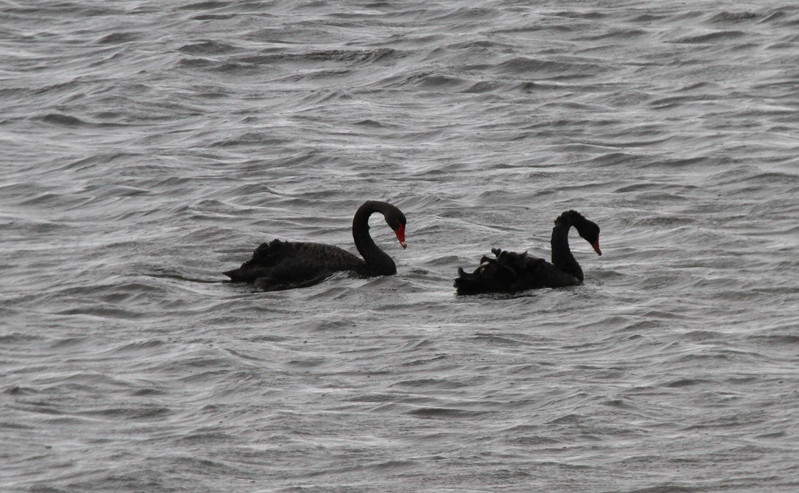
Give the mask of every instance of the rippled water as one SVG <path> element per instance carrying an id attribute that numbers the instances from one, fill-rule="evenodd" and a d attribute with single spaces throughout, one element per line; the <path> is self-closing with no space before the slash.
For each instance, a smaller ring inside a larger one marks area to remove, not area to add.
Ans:
<path id="1" fill-rule="evenodd" d="M 146 1 L 49 1 L 0 3 L 0 260 L 4 281 L 0 291 L 0 488 L 4 491 L 578 491 L 616 492 L 795 491 L 799 486 L 799 260 L 799 33 L 799 6 L 781 1 L 614 2 Z M 269 293 L 225 282 L 221 272 L 240 265 L 260 242 L 273 238 L 326 242 L 354 250 L 349 228 L 356 206 L 368 199 L 390 200 L 408 216 L 406 251 L 376 217 L 371 232 L 399 266 L 395 277 L 364 279 L 341 274 L 311 288 Z M 573 234 L 572 247 L 587 276 L 584 286 L 503 296 L 456 297 L 451 284 L 458 266 L 472 268 L 493 246 L 548 257 L 552 220 L 573 207 L 602 226 L 602 258 Z"/>

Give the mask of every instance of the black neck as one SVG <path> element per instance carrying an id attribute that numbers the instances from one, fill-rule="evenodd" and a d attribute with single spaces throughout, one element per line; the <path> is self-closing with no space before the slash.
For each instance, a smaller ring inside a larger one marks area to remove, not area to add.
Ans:
<path id="1" fill-rule="evenodd" d="M 370 272 L 377 275 L 391 275 L 396 274 L 396 266 L 391 257 L 379 248 L 372 239 L 369 233 L 369 217 L 375 212 L 380 212 L 385 216 L 387 208 L 391 206 L 387 203 L 375 201 L 366 201 L 357 211 L 353 220 L 353 237 L 357 249 L 364 259 Z"/>
<path id="2" fill-rule="evenodd" d="M 561 215 L 556 221 L 553 229 L 551 238 L 552 262 L 557 268 L 575 277 L 582 282 L 584 278 L 582 270 L 570 250 L 568 239 L 568 234 L 572 224 L 572 219 L 568 212 Z"/>

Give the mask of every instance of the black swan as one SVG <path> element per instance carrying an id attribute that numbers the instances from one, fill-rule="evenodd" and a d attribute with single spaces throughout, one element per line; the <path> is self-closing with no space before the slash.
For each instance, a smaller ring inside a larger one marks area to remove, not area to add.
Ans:
<path id="1" fill-rule="evenodd" d="M 369 233 L 369 218 L 373 212 L 380 212 L 396 235 L 402 247 L 406 249 L 405 236 L 406 217 L 398 208 L 386 202 L 374 201 L 366 201 L 355 213 L 352 229 L 355 244 L 363 259 L 338 247 L 324 244 L 300 242 L 288 242 L 277 240 L 262 244 L 254 251 L 252 259 L 243 263 L 241 267 L 224 273 L 233 281 L 253 283 L 260 288 L 269 291 L 309 286 L 320 282 L 333 273 L 339 271 L 352 271 L 364 276 L 396 275 L 396 266 L 393 260 L 375 244 Z"/>
<path id="2" fill-rule="evenodd" d="M 584 278 L 582 270 L 572 254 L 568 242 L 568 233 L 571 226 L 575 227 L 582 238 L 589 242 L 598 255 L 602 255 L 599 245 L 599 226 L 572 209 L 563 213 L 556 219 L 551 238 L 552 264 L 542 259 L 528 256 L 527 252 L 520 254 L 492 248 L 495 259 L 483 257 L 478 268 L 472 273 L 465 273 L 462 268 L 457 269 L 459 277 L 454 282 L 458 294 L 472 294 L 492 292 L 510 293 L 538 288 L 571 286 L 581 284 Z"/>

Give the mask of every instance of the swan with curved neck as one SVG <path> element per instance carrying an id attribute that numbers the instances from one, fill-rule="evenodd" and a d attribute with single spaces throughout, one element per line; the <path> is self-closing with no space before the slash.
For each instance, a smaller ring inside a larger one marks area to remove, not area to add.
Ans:
<path id="1" fill-rule="evenodd" d="M 560 287 L 578 285 L 582 283 L 584 278 L 583 271 L 570 250 L 568 239 L 568 232 L 573 225 L 582 238 L 589 242 L 598 255 L 602 255 L 599 243 L 599 226 L 576 211 L 570 210 L 562 213 L 555 221 L 551 239 L 551 263 L 542 259 L 528 256 L 527 252 L 520 254 L 492 248 L 495 258 L 482 257 L 479 267 L 473 273 L 465 273 L 462 268 L 458 269 L 458 277 L 454 284 L 458 294 L 472 294 L 492 292 L 500 292 L 509 293 L 547 287 Z"/>
<path id="2" fill-rule="evenodd" d="M 398 208 L 386 202 L 374 201 L 367 201 L 359 207 L 354 216 L 352 229 L 355 245 L 362 258 L 335 246 L 316 243 L 296 242 L 288 242 L 277 240 L 262 244 L 255 250 L 251 259 L 243 263 L 241 267 L 224 273 L 233 281 L 253 283 L 264 290 L 278 290 L 309 286 L 318 283 L 337 271 L 352 271 L 363 276 L 379 276 L 396 274 L 396 266 L 391 257 L 379 248 L 369 234 L 369 217 L 374 213 L 378 212 L 382 214 L 403 248 L 406 248 L 405 237 L 406 218 Z"/>

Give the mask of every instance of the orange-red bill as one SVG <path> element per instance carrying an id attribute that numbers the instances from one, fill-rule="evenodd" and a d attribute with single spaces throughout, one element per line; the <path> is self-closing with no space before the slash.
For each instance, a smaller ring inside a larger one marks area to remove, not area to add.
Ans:
<path id="1" fill-rule="evenodd" d="M 591 245 L 595 251 L 600 257 L 602 254 L 599 244 L 599 240 L 597 239 L 595 242 L 591 243 Z"/>
<path id="2" fill-rule="evenodd" d="M 395 230 L 395 233 L 399 242 L 403 248 L 407 248 L 407 245 L 405 241 L 405 226 L 401 224 L 400 224 L 398 228 Z"/>

